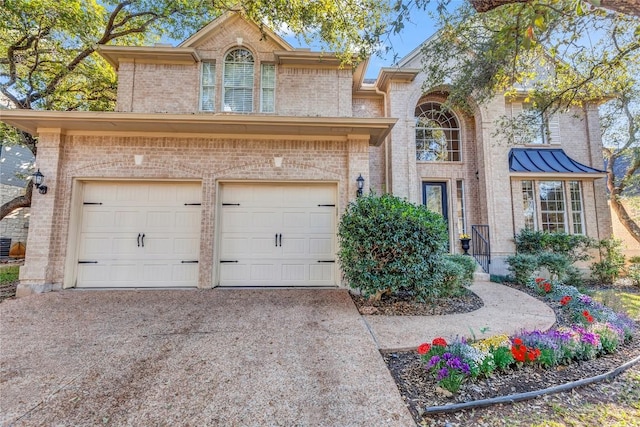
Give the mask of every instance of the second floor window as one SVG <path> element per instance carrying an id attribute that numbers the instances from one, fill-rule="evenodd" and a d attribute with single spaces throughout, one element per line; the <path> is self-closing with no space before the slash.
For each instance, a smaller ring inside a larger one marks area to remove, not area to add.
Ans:
<path id="1" fill-rule="evenodd" d="M 215 63 L 211 62 L 202 62 L 201 91 L 201 104 L 200 109 L 203 111 L 215 111 Z"/>
<path id="2" fill-rule="evenodd" d="M 234 49 L 225 56 L 224 64 L 223 87 L 223 111 L 228 112 L 234 112 L 249 113 L 253 111 L 254 68 L 254 59 L 252 53 L 245 49 Z"/>
<path id="3" fill-rule="evenodd" d="M 416 159 L 419 161 L 450 161 L 457 162 L 461 161 L 460 129 L 457 119 L 451 111 L 439 103 L 433 102 L 427 102 L 417 106 L 415 111 L 416 123 Z"/>

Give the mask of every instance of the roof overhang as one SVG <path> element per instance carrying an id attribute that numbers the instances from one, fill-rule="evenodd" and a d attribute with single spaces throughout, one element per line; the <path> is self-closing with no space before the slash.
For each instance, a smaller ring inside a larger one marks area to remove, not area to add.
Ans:
<path id="1" fill-rule="evenodd" d="M 279 65 L 314 66 L 314 67 L 321 66 L 336 68 L 351 67 L 348 65 L 333 52 L 321 52 L 299 49 L 300 50 L 286 51 L 274 51 L 273 53 Z"/>
<path id="2" fill-rule="evenodd" d="M 120 46 L 102 45 L 98 47 L 98 51 L 115 69 L 119 68 L 120 63 L 125 62 L 159 63 L 166 64 L 194 64 L 200 61 L 197 51 L 193 48 L 179 48 L 168 46 Z"/>
<path id="3" fill-rule="evenodd" d="M 414 80 L 421 70 L 411 68 L 403 69 L 395 67 L 386 67 L 381 69 L 377 78 L 375 85 L 377 88 L 384 91 L 389 83 L 392 81 L 397 81 L 406 83 L 410 83 Z"/>
<path id="4" fill-rule="evenodd" d="M 561 148 L 512 148 L 509 153 L 509 168 L 511 176 L 519 177 L 542 178 L 549 179 L 550 176 L 561 178 L 589 178 L 594 179 L 606 176 L 606 171 L 594 168 L 583 164 L 571 158 Z"/>
<path id="5" fill-rule="evenodd" d="M 378 146 L 382 143 L 397 120 L 393 118 L 314 117 L 225 114 L 156 114 L 109 112 L 69 112 L 22 110 L 1 110 L 0 121 L 34 135 L 54 130 L 67 135 L 145 135 L 153 136 L 186 135 L 208 137 L 248 137 L 262 139 L 267 139 L 276 137 L 289 139 L 324 138 L 334 139 L 367 138 L 370 145 Z"/>

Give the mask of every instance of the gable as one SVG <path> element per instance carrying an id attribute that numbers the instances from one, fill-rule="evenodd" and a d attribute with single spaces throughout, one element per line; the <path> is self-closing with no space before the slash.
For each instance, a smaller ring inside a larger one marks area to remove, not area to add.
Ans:
<path id="1" fill-rule="evenodd" d="M 223 46 L 228 46 L 232 44 L 237 44 L 242 38 L 242 44 L 246 43 L 256 46 L 260 46 L 260 51 L 291 51 L 295 49 L 283 39 L 265 26 L 261 28 L 253 22 L 246 19 L 239 13 L 235 11 L 228 11 L 213 21 L 189 38 L 180 44 L 178 47 L 195 48 L 202 50 L 216 50 Z"/>

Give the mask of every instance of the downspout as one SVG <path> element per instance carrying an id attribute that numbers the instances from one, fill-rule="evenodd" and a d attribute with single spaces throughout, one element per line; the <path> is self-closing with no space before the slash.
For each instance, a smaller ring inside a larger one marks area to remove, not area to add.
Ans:
<path id="1" fill-rule="evenodd" d="M 390 133 L 385 139 L 384 144 L 385 144 L 384 148 L 385 154 L 384 152 L 385 160 L 385 192 L 390 194 L 389 185 L 389 157 L 388 138 L 390 138 Z M 387 95 L 385 91 L 380 91 L 376 83 L 375 90 L 376 94 L 382 95 L 383 99 L 383 113 L 385 118 L 388 118 Z"/>

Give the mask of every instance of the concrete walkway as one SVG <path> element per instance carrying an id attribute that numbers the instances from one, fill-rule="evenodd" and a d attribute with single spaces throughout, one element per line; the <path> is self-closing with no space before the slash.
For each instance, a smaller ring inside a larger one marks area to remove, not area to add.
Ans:
<path id="1" fill-rule="evenodd" d="M 400 349 L 414 349 L 423 342 L 431 342 L 432 338 L 441 337 L 449 339 L 459 336 L 484 338 L 500 334 L 514 334 L 522 330 L 549 330 L 556 321 L 554 312 L 549 306 L 522 292 L 506 286 L 489 282 L 476 282 L 469 288 L 483 300 L 484 306 L 473 312 L 440 316 L 363 316 L 380 350 Z"/>
<path id="2" fill-rule="evenodd" d="M 410 348 L 437 335 L 450 336 L 467 333 L 471 326 L 479 337 L 479 328 L 490 327 L 488 334 L 553 324 L 553 312 L 533 298 L 496 284 L 482 283 L 472 287 L 485 301 L 484 309 L 458 316 L 399 318 L 360 316 L 346 290 L 231 290 L 59 291 L 0 303 L 0 426 L 87 425 L 354 426 L 413 426 L 413 421 L 377 348 Z"/>

